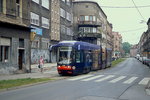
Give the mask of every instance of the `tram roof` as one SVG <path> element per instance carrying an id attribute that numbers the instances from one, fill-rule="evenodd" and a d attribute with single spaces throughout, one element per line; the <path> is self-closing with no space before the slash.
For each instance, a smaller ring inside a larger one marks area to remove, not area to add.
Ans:
<path id="1" fill-rule="evenodd" d="M 68 46 L 72 47 L 79 50 L 94 50 L 99 49 L 102 47 L 100 46 L 86 42 L 78 41 L 62 41 L 57 44 L 52 46 L 52 48 L 55 47 Z"/>

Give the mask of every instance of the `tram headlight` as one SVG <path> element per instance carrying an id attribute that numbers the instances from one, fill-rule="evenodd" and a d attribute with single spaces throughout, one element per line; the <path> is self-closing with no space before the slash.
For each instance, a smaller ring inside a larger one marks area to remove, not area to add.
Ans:
<path id="1" fill-rule="evenodd" d="M 68 68 L 71 68 L 71 66 L 68 66 Z"/>
<path id="2" fill-rule="evenodd" d="M 77 68 L 74 66 L 71 68 L 74 70 Z"/>

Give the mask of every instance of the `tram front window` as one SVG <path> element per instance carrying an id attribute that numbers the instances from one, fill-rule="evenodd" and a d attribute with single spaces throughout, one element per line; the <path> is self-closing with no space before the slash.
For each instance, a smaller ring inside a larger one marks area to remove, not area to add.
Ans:
<path id="1" fill-rule="evenodd" d="M 60 47 L 59 50 L 59 60 L 58 64 L 71 64 L 73 59 L 72 47 Z"/>

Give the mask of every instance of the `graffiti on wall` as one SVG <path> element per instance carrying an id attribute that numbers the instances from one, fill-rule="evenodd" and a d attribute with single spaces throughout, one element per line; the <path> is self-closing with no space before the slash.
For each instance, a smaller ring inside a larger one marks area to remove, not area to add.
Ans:
<path id="1" fill-rule="evenodd" d="M 42 50 L 32 49 L 31 52 L 31 64 L 37 64 L 41 56 L 43 56 L 44 60 L 46 63 L 50 61 L 49 51 L 47 50 Z"/>

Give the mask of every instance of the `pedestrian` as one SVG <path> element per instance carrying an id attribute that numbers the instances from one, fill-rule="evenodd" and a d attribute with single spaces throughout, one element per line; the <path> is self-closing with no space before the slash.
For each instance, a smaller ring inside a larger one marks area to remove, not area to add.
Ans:
<path id="1" fill-rule="evenodd" d="M 43 72 L 44 60 L 42 56 L 41 56 L 39 62 L 39 64 L 40 68 L 42 74 Z"/>

